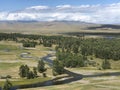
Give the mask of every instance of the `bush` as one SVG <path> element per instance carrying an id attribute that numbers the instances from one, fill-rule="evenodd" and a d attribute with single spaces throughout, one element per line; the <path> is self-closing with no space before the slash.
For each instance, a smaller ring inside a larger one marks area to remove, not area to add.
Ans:
<path id="1" fill-rule="evenodd" d="M 5 83 L 4 82 L 3 90 L 11 90 L 12 84 L 12 83 L 7 79 Z"/>
<path id="2" fill-rule="evenodd" d="M 105 69 L 111 69 L 111 65 L 108 60 L 105 59 L 102 64 L 102 68 Z"/>
<path id="3" fill-rule="evenodd" d="M 43 77 L 47 77 L 45 72 L 44 74 L 43 72 Z"/>

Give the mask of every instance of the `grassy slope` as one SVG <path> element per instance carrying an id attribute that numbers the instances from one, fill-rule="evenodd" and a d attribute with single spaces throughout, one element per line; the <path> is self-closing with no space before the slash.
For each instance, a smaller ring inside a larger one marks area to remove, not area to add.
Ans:
<path id="1" fill-rule="evenodd" d="M 0 22 L 0 32 L 14 32 L 25 33 L 44 34 L 53 34 L 57 33 L 72 32 L 113 32 L 115 33 L 120 32 L 120 30 L 114 29 L 99 29 L 99 28 L 95 30 L 90 30 L 86 28 L 89 27 L 99 26 L 101 25 L 93 24 L 82 23 L 68 22 L 34 22 L 30 23 L 12 22 L 11 23 L 5 22 Z"/>

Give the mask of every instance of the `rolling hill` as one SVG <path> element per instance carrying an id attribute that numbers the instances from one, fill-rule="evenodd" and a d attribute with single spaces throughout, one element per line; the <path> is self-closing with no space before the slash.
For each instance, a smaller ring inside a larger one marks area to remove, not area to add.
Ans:
<path id="1" fill-rule="evenodd" d="M 120 25 L 106 25 L 108 24 L 104 25 L 98 24 L 88 23 L 76 21 L 56 21 L 46 22 L 30 21 L 1 21 L 0 24 L 0 32 L 4 32 L 17 33 L 23 33 L 38 34 L 56 34 L 61 33 L 76 32 L 89 32 L 93 33 L 95 32 L 100 33 L 98 32 L 107 33 L 120 33 Z"/>

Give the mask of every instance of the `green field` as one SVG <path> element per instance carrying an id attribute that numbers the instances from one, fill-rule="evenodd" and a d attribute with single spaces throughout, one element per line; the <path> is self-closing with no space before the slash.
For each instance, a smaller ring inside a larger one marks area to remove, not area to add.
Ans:
<path id="1" fill-rule="evenodd" d="M 46 47 L 45 47 L 42 45 L 38 45 L 34 48 L 19 48 L 23 45 L 21 43 L 17 43 L 12 41 L 0 41 L 0 76 L 4 76 L 9 75 L 13 77 L 9 80 L 11 81 L 13 85 L 22 85 L 34 83 L 46 81 L 51 79 L 52 77 L 53 79 L 52 70 L 48 65 L 46 65 L 47 69 L 48 69 L 46 73 L 48 77 L 46 78 L 41 77 L 41 74 L 39 74 L 40 76 L 39 78 L 33 79 L 27 80 L 29 79 L 21 79 L 18 74 L 19 68 L 19 66 L 23 64 L 26 64 L 31 67 L 29 68 L 31 69 L 36 66 L 38 62 L 38 58 L 42 57 L 47 55 L 51 49 L 54 50 L 54 46 L 50 48 Z M 93 60 L 100 65 L 95 66 L 91 66 L 76 68 L 66 68 L 69 70 L 72 72 L 73 72 L 84 75 L 94 75 L 102 73 L 103 74 L 109 74 L 113 73 L 118 72 L 118 75 L 112 75 L 114 76 L 109 75 L 107 76 L 91 77 L 87 77 L 77 81 L 66 84 L 61 85 L 57 85 L 42 87 L 35 88 L 29 89 L 22 89 L 25 90 L 67 90 L 65 89 L 70 90 L 119 90 L 120 86 L 120 74 L 119 76 L 120 68 L 120 62 L 119 60 L 117 61 L 110 60 L 111 65 L 112 69 L 108 70 L 98 70 L 102 63 L 102 59 L 97 58 L 93 57 Z M 28 52 L 31 54 L 28 54 L 34 58 L 24 58 L 20 56 L 21 53 L 25 53 Z M 3 86 L 5 79 L 0 79 L 0 86 Z M 90 59 L 91 55 L 90 58 L 88 55 L 88 59 Z M 59 76 L 57 77 L 61 77 L 63 76 Z"/>
<path id="2" fill-rule="evenodd" d="M 29 84 L 38 83 L 50 80 L 52 79 L 48 77 L 46 78 L 40 77 L 42 78 L 29 79 L 10 79 L 13 86 L 21 85 L 25 85 Z M 3 86 L 5 81 L 1 81 L 0 86 Z"/>
<path id="3" fill-rule="evenodd" d="M 31 70 L 33 68 L 31 67 L 36 67 L 38 62 L 38 58 L 42 57 L 46 55 L 47 55 L 48 52 L 50 48 L 46 48 L 41 45 L 42 46 L 35 46 L 37 47 L 33 49 L 29 48 L 22 48 L 22 49 L 20 48 L 21 44 L 22 43 L 18 43 L 11 41 L 0 41 L 0 78 L 1 76 L 3 77 L 9 75 L 13 77 L 11 78 L 14 78 L 9 80 L 13 81 L 15 82 L 11 82 L 15 85 L 17 84 L 18 85 L 24 83 L 22 84 L 27 84 L 37 82 L 39 82 L 39 78 L 31 80 L 23 79 L 14 79 L 15 78 L 20 78 L 18 74 L 20 65 L 25 64 L 29 66 L 30 66 Z M 28 52 L 31 54 L 29 55 L 33 57 L 31 58 L 25 58 L 20 56 L 22 52 L 23 53 L 25 53 Z M 49 77 L 45 79 L 44 77 L 44 79 L 40 78 L 40 80 L 41 82 L 45 80 L 45 81 L 51 78 L 49 78 Z M 1 86 L 1 83 L 4 83 L 2 82 L 1 81 L 5 81 L 5 79 L 0 79 L 0 86 Z"/>
<path id="4" fill-rule="evenodd" d="M 98 77 L 90 77 L 84 78 L 80 80 L 66 84 L 61 85 L 57 85 L 44 87 L 35 88 L 27 89 L 20 89 L 23 90 L 67 90 L 65 89 L 70 90 L 119 90 L 120 86 L 120 76 L 102 76 Z M 78 70 L 74 69 L 71 69 L 71 71 L 73 71 L 77 73 L 79 73 L 85 75 L 92 75 L 90 74 L 94 75 L 96 73 L 105 73 L 116 72 L 120 72 L 119 70 L 108 70 L 104 71 L 94 70 L 86 70 L 82 69 L 84 70 L 76 69 Z"/>

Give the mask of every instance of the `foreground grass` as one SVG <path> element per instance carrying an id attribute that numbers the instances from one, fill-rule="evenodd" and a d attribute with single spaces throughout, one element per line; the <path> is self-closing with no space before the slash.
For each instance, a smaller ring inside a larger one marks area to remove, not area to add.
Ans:
<path id="1" fill-rule="evenodd" d="M 13 68 L 17 66 L 20 66 L 22 64 L 20 63 L 0 63 L 0 70 L 9 69 L 9 68 Z"/>
<path id="2" fill-rule="evenodd" d="M 103 77 L 104 79 L 103 81 L 102 77 L 101 78 L 100 76 L 101 80 L 96 80 L 100 78 L 85 78 L 81 80 L 79 80 L 76 82 L 65 84 L 61 85 L 57 85 L 42 87 L 35 88 L 21 89 L 22 90 L 120 90 L 120 83 L 119 78 L 120 76 L 118 76 L 113 79 L 110 79 L 113 77 L 108 77 L 110 76 L 106 77 Z"/>
<path id="3" fill-rule="evenodd" d="M 31 84 L 38 83 L 50 80 L 52 79 L 49 77 L 45 77 L 47 78 L 40 77 L 42 78 L 29 79 L 16 79 L 16 81 L 11 81 L 11 82 L 13 86 L 20 85 L 24 85 Z M 5 81 L 0 81 L 0 87 L 2 87 L 3 86 Z"/>

